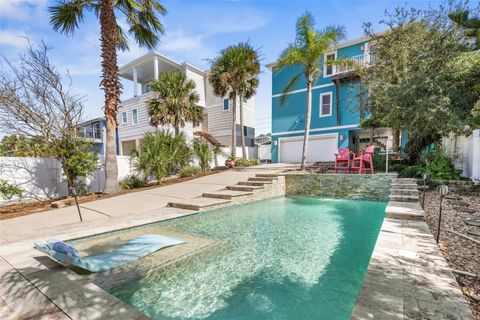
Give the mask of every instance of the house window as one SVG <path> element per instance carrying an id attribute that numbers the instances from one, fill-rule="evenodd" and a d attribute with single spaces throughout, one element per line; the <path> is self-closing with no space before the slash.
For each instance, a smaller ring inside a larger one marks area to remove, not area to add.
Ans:
<path id="1" fill-rule="evenodd" d="M 331 116 L 332 114 L 332 92 L 327 92 L 325 93 L 321 93 L 320 96 L 320 109 L 319 116 L 322 117 Z"/>
<path id="2" fill-rule="evenodd" d="M 325 60 L 324 73 L 325 76 L 329 76 L 333 75 L 334 71 L 334 65 L 330 63 L 335 60 L 336 56 L 336 54 L 334 53 L 330 53 L 325 56 Z"/>
<path id="3" fill-rule="evenodd" d="M 229 99 L 224 99 L 223 102 L 223 109 L 224 111 L 228 111 L 230 106 Z"/>
<path id="4" fill-rule="evenodd" d="M 128 122 L 127 113 L 128 112 L 122 112 L 122 124 L 126 124 Z"/>
<path id="5" fill-rule="evenodd" d="M 244 96 L 243 97 L 243 103 L 247 103 L 248 99 Z"/>
<path id="6" fill-rule="evenodd" d="M 137 109 L 133 109 L 132 112 L 132 125 L 136 125 L 138 122 L 138 111 Z"/>
<path id="7" fill-rule="evenodd" d="M 248 128 L 245 126 L 243 126 L 244 134 L 244 136 L 248 136 Z"/>

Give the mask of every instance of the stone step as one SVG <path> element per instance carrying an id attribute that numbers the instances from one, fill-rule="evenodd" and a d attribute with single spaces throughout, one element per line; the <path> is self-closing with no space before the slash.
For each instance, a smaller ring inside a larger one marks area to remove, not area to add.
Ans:
<path id="1" fill-rule="evenodd" d="M 267 184 L 272 184 L 272 182 L 260 181 L 240 181 L 242 182 L 238 182 L 238 185 L 255 186 L 263 186 Z"/>
<path id="2" fill-rule="evenodd" d="M 227 186 L 227 189 L 230 190 L 241 191 L 245 191 L 249 192 L 249 191 L 253 192 L 253 191 L 262 189 L 265 187 L 261 186 L 256 186 L 238 185 L 234 185 L 232 186 Z"/>
<path id="3" fill-rule="evenodd" d="M 405 202 L 415 202 L 419 200 L 419 199 L 418 195 L 390 195 L 389 197 L 390 201 Z"/>
<path id="4" fill-rule="evenodd" d="M 274 178 L 268 177 L 251 177 L 247 179 L 249 180 L 247 181 L 255 181 L 262 182 L 270 184 L 273 183 Z"/>
<path id="5" fill-rule="evenodd" d="M 413 184 L 417 184 L 417 179 L 411 178 L 395 178 L 397 179 L 392 179 L 392 183 L 396 183 Z"/>
<path id="6" fill-rule="evenodd" d="M 418 197 L 418 190 L 414 189 L 391 189 L 390 192 L 391 195 L 417 195 Z"/>
<path id="7" fill-rule="evenodd" d="M 278 174 L 274 173 L 258 173 L 254 175 L 257 177 L 267 177 L 278 178 Z"/>
<path id="8" fill-rule="evenodd" d="M 413 189 L 417 190 L 418 186 L 417 184 L 401 184 L 393 183 L 389 186 L 391 186 L 391 189 Z"/>
<path id="9" fill-rule="evenodd" d="M 209 198 L 226 199 L 230 200 L 234 198 L 251 195 L 254 193 L 252 192 L 245 191 L 225 190 L 221 190 L 219 191 L 204 193 L 203 192 L 203 197 Z"/>
<path id="10" fill-rule="evenodd" d="M 423 220 L 425 214 L 418 202 L 400 202 L 390 201 L 387 206 L 385 212 L 386 210 L 386 216 L 390 218 L 396 219 L 411 220 Z"/>
<path id="11" fill-rule="evenodd" d="M 176 200 L 168 203 L 168 207 L 178 208 L 197 211 L 204 209 L 231 202 L 230 200 L 226 199 L 219 199 L 211 198 L 202 197 L 198 198 L 189 199 L 181 200 Z"/>

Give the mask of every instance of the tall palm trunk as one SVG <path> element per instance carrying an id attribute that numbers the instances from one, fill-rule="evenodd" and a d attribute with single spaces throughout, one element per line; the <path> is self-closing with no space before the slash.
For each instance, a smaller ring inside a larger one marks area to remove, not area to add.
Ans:
<path id="1" fill-rule="evenodd" d="M 310 127 L 311 117 L 311 103 L 312 97 L 311 93 L 312 81 L 309 76 L 309 80 L 307 82 L 307 102 L 306 111 L 305 128 L 305 132 L 303 146 L 302 159 L 301 166 L 300 170 L 305 170 L 306 162 L 306 158 L 308 150 L 309 131 Z"/>
<path id="2" fill-rule="evenodd" d="M 231 157 L 234 161 L 236 158 L 236 97 L 237 95 L 235 93 L 234 98 L 232 104 L 232 140 L 231 153 Z"/>
<path id="3" fill-rule="evenodd" d="M 240 117 L 240 121 L 241 137 L 242 155 L 243 159 L 247 159 L 247 154 L 245 144 L 245 140 L 243 120 L 243 96 L 241 92 L 240 95 Z"/>
<path id="4" fill-rule="evenodd" d="M 101 86 L 103 87 L 105 98 L 106 135 L 105 173 L 106 175 L 105 193 L 114 193 L 118 191 L 118 174 L 116 150 L 116 135 L 117 119 L 116 119 L 118 107 L 120 91 L 118 79 L 118 72 L 116 46 L 116 21 L 114 13 L 114 9 L 112 0 L 102 0 L 100 7 L 101 45 L 102 69 L 102 77 Z"/>

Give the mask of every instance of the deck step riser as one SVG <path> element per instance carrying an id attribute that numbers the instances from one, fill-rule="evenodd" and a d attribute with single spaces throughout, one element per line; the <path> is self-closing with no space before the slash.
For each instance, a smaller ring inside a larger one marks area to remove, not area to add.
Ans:
<path id="1" fill-rule="evenodd" d="M 250 192 L 243 195 L 231 195 L 221 194 L 209 193 L 205 193 L 201 196 L 208 198 L 223 199 L 227 200 L 231 200 L 235 198 L 239 198 L 251 195 L 252 194 L 254 193 Z"/>
<path id="2" fill-rule="evenodd" d="M 418 189 L 418 185 L 414 184 L 391 184 L 391 189 Z"/>
<path id="3" fill-rule="evenodd" d="M 271 182 L 269 183 L 265 182 L 251 181 L 244 181 L 242 182 L 238 182 L 238 185 L 255 186 L 264 186 L 266 184 L 271 184 Z"/>
<path id="4" fill-rule="evenodd" d="M 169 205 L 171 206 L 169 207 L 176 208 L 190 210 L 196 211 L 200 211 L 200 206 L 199 206 L 184 204 L 177 203 L 173 203 Z"/>
<path id="5" fill-rule="evenodd" d="M 390 192 L 391 195 L 407 195 L 418 196 L 419 194 L 417 190 L 401 189 L 391 189 Z"/>
<path id="6" fill-rule="evenodd" d="M 415 202 L 419 201 L 419 197 L 417 196 L 406 196 L 390 195 L 389 198 L 391 201 L 404 202 Z"/>
<path id="7" fill-rule="evenodd" d="M 251 186 L 243 186 L 237 185 L 239 186 L 228 186 L 227 188 L 228 190 L 237 191 L 245 191 L 247 192 L 252 191 L 259 190 L 263 189 L 263 186 L 259 187 Z"/>
<path id="8" fill-rule="evenodd" d="M 273 178 L 256 177 L 250 177 L 248 180 L 248 181 L 261 182 L 269 184 L 273 183 Z"/>
<path id="9" fill-rule="evenodd" d="M 277 178 L 278 180 L 278 174 L 268 173 L 258 173 L 254 175 L 257 177 L 264 177 Z"/>

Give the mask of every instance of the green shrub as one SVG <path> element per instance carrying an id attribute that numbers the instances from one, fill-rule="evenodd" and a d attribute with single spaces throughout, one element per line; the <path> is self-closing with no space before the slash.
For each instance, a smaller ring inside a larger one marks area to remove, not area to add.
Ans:
<path id="1" fill-rule="evenodd" d="M 443 148 L 437 148 L 432 150 L 425 150 L 421 153 L 420 158 L 420 164 L 424 167 L 424 171 L 428 174 L 429 179 L 450 180 L 457 180 L 461 178 L 461 170 L 455 169 L 451 158 L 447 156 Z"/>
<path id="2" fill-rule="evenodd" d="M 189 177 L 198 175 L 203 171 L 201 168 L 194 166 L 186 166 L 182 168 L 181 168 L 179 172 L 180 177 Z"/>
<path id="3" fill-rule="evenodd" d="M 141 177 L 137 175 L 129 175 L 121 180 L 119 184 L 121 188 L 126 190 L 129 189 L 133 189 L 145 187 L 147 184 L 147 179 L 143 177 Z"/>
<path id="4" fill-rule="evenodd" d="M 408 165 L 400 163 L 394 163 L 396 164 L 392 164 L 389 168 L 390 171 L 399 173 L 403 171 L 405 169 L 411 165 Z"/>
<path id="5" fill-rule="evenodd" d="M 237 158 L 235 161 L 235 166 L 242 167 L 246 167 L 260 164 L 259 160 L 257 159 L 252 159 L 250 160 L 241 158 Z"/>
<path id="6" fill-rule="evenodd" d="M 138 149 L 134 149 L 131 154 L 134 168 L 138 173 L 142 173 L 147 177 L 155 177 L 159 185 L 162 178 L 168 175 L 172 175 L 176 173 L 190 162 L 191 154 L 191 149 L 187 146 L 184 134 L 174 135 L 168 131 L 162 130 L 145 134 L 139 145 Z"/>
<path id="7" fill-rule="evenodd" d="M 0 180 L 0 194 L 4 199 L 9 200 L 16 196 L 21 197 L 23 193 L 23 189 L 14 185 L 10 184 L 6 181 L 4 180 Z"/>
<path id="8" fill-rule="evenodd" d="M 198 159 L 200 168 L 204 173 L 210 169 L 210 162 L 213 160 L 214 154 L 213 150 L 211 149 L 209 144 L 200 140 L 195 140 L 193 144 L 193 151 L 196 158 Z"/>
<path id="9" fill-rule="evenodd" d="M 378 154 L 380 153 L 376 152 L 373 157 L 373 162 L 374 170 L 377 172 L 385 172 L 386 168 L 386 155 Z"/>
<path id="10" fill-rule="evenodd" d="M 424 168 L 420 167 L 422 166 L 415 165 L 411 165 L 413 166 L 408 166 L 399 172 L 398 171 L 398 176 L 401 178 L 421 178 L 423 171 L 424 173 Z"/>

